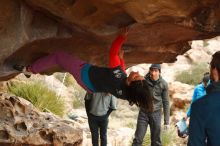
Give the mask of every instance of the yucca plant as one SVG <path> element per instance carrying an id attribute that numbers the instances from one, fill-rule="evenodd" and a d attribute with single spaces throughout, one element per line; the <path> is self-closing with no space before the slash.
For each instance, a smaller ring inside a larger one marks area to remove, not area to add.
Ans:
<path id="1" fill-rule="evenodd" d="M 201 82 L 203 75 L 206 72 L 208 72 L 208 64 L 206 63 L 201 63 L 199 64 L 193 64 L 190 69 L 182 71 L 182 72 L 177 73 L 176 77 L 175 77 L 177 81 L 181 81 L 180 82 L 192 85 L 196 85 Z"/>
<path id="2" fill-rule="evenodd" d="M 74 98 L 73 101 L 73 108 L 76 109 L 74 108 L 79 108 L 84 107 L 84 102 L 80 99 L 82 98 Z"/>
<path id="3" fill-rule="evenodd" d="M 73 85 L 77 83 L 76 82 L 72 75 L 69 73 L 54 73 L 54 77 L 58 79 L 59 81 L 63 82 L 64 85 L 68 87 L 71 86 L 75 86 Z"/>
<path id="4" fill-rule="evenodd" d="M 35 107 L 42 111 L 49 111 L 57 115 L 62 116 L 63 116 L 65 108 L 64 105 L 64 103 L 61 97 L 57 96 L 55 92 L 51 90 L 49 90 L 46 86 L 39 82 L 35 83 L 17 83 L 8 87 L 8 91 L 31 102 Z"/>

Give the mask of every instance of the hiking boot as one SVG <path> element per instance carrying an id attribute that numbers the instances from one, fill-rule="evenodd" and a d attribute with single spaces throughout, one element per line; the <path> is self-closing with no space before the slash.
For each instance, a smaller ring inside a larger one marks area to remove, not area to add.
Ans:
<path id="1" fill-rule="evenodd" d="M 28 66 L 21 65 L 17 64 L 16 63 L 13 67 L 14 69 L 18 71 L 23 73 L 27 78 L 30 78 L 32 73 L 28 70 Z"/>

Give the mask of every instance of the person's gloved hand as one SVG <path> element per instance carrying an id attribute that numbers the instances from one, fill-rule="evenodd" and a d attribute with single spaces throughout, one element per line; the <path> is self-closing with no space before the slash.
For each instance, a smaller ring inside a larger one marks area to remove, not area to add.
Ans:
<path id="1" fill-rule="evenodd" d="M 166 132 L 169 128 L 169 125 L 164 125 L 164 129 Z"/>

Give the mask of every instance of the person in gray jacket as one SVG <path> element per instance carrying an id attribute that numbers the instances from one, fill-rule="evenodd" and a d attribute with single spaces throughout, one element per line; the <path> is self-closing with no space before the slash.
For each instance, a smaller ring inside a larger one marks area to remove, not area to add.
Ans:
<path id="1" fill-rule="evenodd" d="M 151 138 L 151 146 L 162 146 L 161 141 L 160 135 L 161 131 L 161 117 L 162 109 L 163 107 L 164 117 L 164 129 L 168 129 L 169 125 L 170 110 L 169 103 L 168 85 L 166 81 L 162 78 L 160 74 L 161 72 L 161 68 L 160 64 L 152 64 L 149 69 L 149 73 L 147 74 L 146 74 L 145 78 L 152 92 L 153 96 L 153 108 L 154 108 L 153 112 L 147 112 L 147 110 L 142 108 L 140 108 L 139 114 L 138 116 L 136 128 L 135 135 L 132 146 L 142 146 L 143 140 L 147 130 L 148 125 L 150 126 Z"/>
<path id="2" fill-rule="evenodd" d="M 107 146 L 107 132 L 108 122 L 108 118 L 110 114 L 113 110 L 116 110 L 116 97 L 108 93 L 102 92 L 92 93 L 88 93 L 88 91 L 85 97 L 85 103 L 86 111 L 88 118 L 88 122 L 90 129 L 92 138 L 92 142 L 93 146 L 99 146 L 99 134 L 100 132 L 101 146 Z"/>

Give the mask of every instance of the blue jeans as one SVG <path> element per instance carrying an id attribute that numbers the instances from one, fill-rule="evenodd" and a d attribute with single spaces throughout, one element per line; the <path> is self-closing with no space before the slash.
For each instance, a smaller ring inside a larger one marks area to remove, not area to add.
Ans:
<path id="1" fill-rule="evenodd" d="M 160 135 L 161 131 L 161 111 L 159 110 L 152 113 L 146 113 L 140 110 L 139 113 L 137 121 L 137 124 L 135 134 L 135 138 L 134 138 L 132 146 L 142 146 L 143 140 L 147 130 L 148 125 L 150 126 L 151 138 L 151 146 L 162 146 L 161 141 Z"/>
<path id="2" fill-rule="evenodd" d="M 88 121 L 92 137 L 92 142 L 93 146 L 99 146 L 99 134 L 100 132 L 101 146 L 107 146 L 107 133 L 108 121 L 108 117 L 107 115 L 101 116 L 95 116 L 91 114 L 88 114 Z"/>

